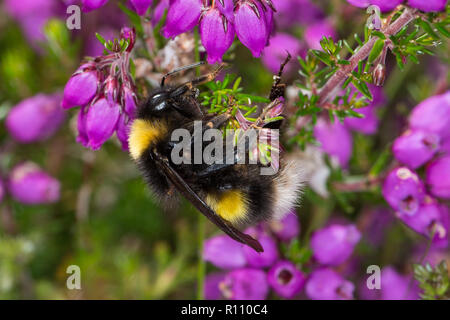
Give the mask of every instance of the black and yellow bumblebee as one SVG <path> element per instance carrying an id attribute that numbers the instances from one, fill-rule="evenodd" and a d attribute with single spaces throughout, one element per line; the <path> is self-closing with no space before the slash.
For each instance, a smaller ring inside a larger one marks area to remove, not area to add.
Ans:
<path id="1" fill-rule="evenodd" d="M 207 114 L 199 102 L 197 86 L 215 79 L 221 67 L 213 72 L 177 86 L 165 85 L 166 78 L 176 72 L 198 66 L 194 64 L 179 69 L 165 75 L 162 79 L 160 88 L 152 92 L 143 104 L 138 108 L 136 117 L 131 126 L 129 138 L 130 154 L 137 164 L 151 190 L 163 202 L 171 204 L 177 201 L 178 194 L 181 194 L 188 200 L 203 214 L 233 239 L 249 246 L 260 253 L 264 250 L 257 240 L 235 228 L 253 224 L 260 221 L 278 218 L 296 205 L 303 182 L 302 166 L 296 161 L 288 161 L 283 158 L 280 159 L 280 169 L 275 175 L 261 175 L 259 170 L 262 164 L 241 164 L 237 163 L 201 165 L 174 164 L 170 158 L 175 143 L 171 140 L 171 134 L 175 129 L 182 128 L 193 131 L 193 121 L 201 121 L 204 128 L 222 128 L 230 118 L 230 114 Z M 284 94 L 284 85 L 279 83 L 284 63 L 280 69 L 278 76 L 274 76 L 274 84 L 269 97 L 272 101 Z"/>

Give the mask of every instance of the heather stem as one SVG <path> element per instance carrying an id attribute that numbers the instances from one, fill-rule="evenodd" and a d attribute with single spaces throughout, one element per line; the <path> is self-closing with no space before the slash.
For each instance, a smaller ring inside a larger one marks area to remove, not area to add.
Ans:
<path id="1" fill-rule="evenodd" d="M 366 59 L 369 55 L 375 43 L 378 39 L 378 37 L 371 37 L 348 61 L 349 65 L 342 65 L 320 90 L 319 95 L 319 105 L 322 105 L 329 101 L 333 96 L 337 88 L 341 86 L 350 73 L 358 66 L 359 61 Z M 409 24 L 416 16 L 415 14 L 417 9 L 406 8 L 405 9 L 401 16 L 384 30 L 383 33 L 388 37 L 397 33 L 405 26 Z"/>

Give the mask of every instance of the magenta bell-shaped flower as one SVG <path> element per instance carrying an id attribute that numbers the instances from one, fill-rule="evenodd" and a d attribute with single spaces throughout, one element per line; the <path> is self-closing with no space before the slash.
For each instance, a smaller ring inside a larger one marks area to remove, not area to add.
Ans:
<path id="1" fill-rule="evenodd" d="M 376 5 L 384 12 L 390 11 L 394 9 L 405 0 L 347 0 L 349 3 L 353 5 L 358 7 L 365 8 L 371 5 Z"/>
<path id="2" fill-rule="evenodd" d="M 396 159 L 400 162 L 406 165 L 412 169 L 415 169 L 421 166 L 431 159 L 439 149 L 440 138 L 437 134 L 431 133 L 421 130 L 409 130 L 395 140 L 392 150 Z"/>
<path id="3" fill-rule="evenodd" d="M 284 62 L 289 52 L 293 58 L 301 55 L 303 49 L 300 41 L 296 38 L 288 34 L 282 33 L 278 33 L 270 38 L 270 44 L 263 50 L 262 60 L 265 66 L 273 73 L 277 73 L 281 64 Z M 287 64 L 285 71 L 288 72 L 295 66 L 295 58 Z"/>
<path id="4" fill-rule="evenodd" d="M 128 143 L 131 126 L 132 121 L 130 119 L 126 114 L 121 114 L 117 125 L 117 129 L 116 133 L 117 137 L 121 144 L 122 148 L 125 152 L 129 150 L 129 141 Z"/>
<path id="5" fill-rule="evenodd" d="M 381 271 L 381 300 L 415 300 L 419 298 L 419 291 L 415 280 L 410 286 L 411 276 L 406 276 L 399 274 L 392 266 L 386 266 Z"/>
<path id="6" fill-rule="evenodd" d="M 268 272 L 268 282 L 275 292 L 282 297 L 289 299 L 293 298 L 301 291 L 304 286 L 306 279 L 303 273 L 299 270 L 296 267 L 292 262 L 284 260 L 276 263 Z"/>
<path id="7" fill-rule="evenodd" d="M 60 183 L 41 169 L 36 164 L 29 162 L 27 162 L 22 164 L 15 166 L 10 173 L 8 181 L 8 190 L 14 199 L 24 204 L 42 204 L 53 203 L 59 200 L 60 196 Z"/>
<path id="8" fill-rule="evenodd" d="M 97 9 L 105 5 L 108 1 L 109 0 L 81 0 L 82 6 L 82 11 L 85 12 L 89 12 Z"/>
<path id="9" fill-rule="evenodd" d="M 333 26 L 327 20 L 323 19 L 307 27 L 304 34 L 304 38 L 306 42 L 311 49 L 322 50 L 320 43 L 323 37 L 331 37 L 336 40 L 336 32 Z"/>
<path id="10" fill-rule="evenodd" d="M 418 9 L 425 12 L 440 11 L 444 10 L 447 2 L 447 0 L 408 0 L 408 5 L 411 5 L 410 6 Z"/>
<path id="11" fill-rule="evenodd" d="M 223 297 L 233 300 L 265 300 L 269 290 L 266 273 L 259 269 L 244 268 L 232 271 L 226 275 L 225 279 L 219 284 Z"/>
<path id="12" fill-rule="evenodd" d="M 160 21 L 165 11 L 165 10 L 169 8 L 169 0 L 161 0 L 156 6 L 153 10 L 153 12 L 151 20 L 152 26 L 155 27 Z"/>
<path id="13" fill-rule="evenodd" d="M 129 0 L 131 7 L 135 10 L 137 14 L 141 16 L 145 14 L 151 5 L 153 1 L 151 0 Z"/>
<path id="14" fill-rule="evenodd" d="M 226 18 L 217 8 L 210 8 L 202 15 L 199 28 L 202 43 L 206 50 L 207 54 L 207 60 L 210 65 L 222 61 L 222 57 L 231 45 L 233 42 L 235 34 L 234 26 Z"/>
<path id="15" fill-rule="evenodd" d="M 334 224 L 316 231 L 312 236 L 310 244 L 314 257 L 320 264 L 333 266 L 341 264 L 350 257 L 353 252 L 356 245 L 361 238 L 361 234 L 358 230 L 355 225 L 344 225 Z"/>
<path id="16" fill-rule="evenodd" d="M 444 222 L 445 219 L 444 214 L 448 214 L 436 200 L 427 197 L 424 204 L 421 205 L 417 212 L 413 215 L 397 214 L 398 218 L 404 222 L 408 226 L 415 231 L 425 236 L 430 237 L 433 233 L 434 235 L 433 239 L 439 240 L 447 238 L 448 231 Z"/>
<path id="17" fill-rule="evenodd" d="M 24 100 L 11 109 L 6 119 L 6 127 L 14 139 L 22 143 L 27 143 L 45 140 L 54 134 L 59 129 L 65 118 L 65 112 L 60 108 L 61 98 L 61 94 L 48 95 L 40 94 Z"/>
<path id="18" fill-rule="evenodd" d="M 430 187 L 430 191 L 434 196 L 445 199 L 450 199 L 450 154 L 448 154 L 431 162 L 426 169 L 426 184 Z"/>
<path id="19" fill-rule="evenodd" d="M 333 270 L 329 268 L 321 268 L 316 270 L 310 275 L 306 285 L 306 292 L 309 298 L 313 300 L 349 300 L 353 299 L 354 285 L 352 282 L 346 280 L 339 274 Z"/>
<path id="20" fill-rule="evenodd" d="M 111 137 L 115 130 L 120 116 L 120 105 L 116 103 L 111 105 L 105 98 L 101 98 L 91 105 L 90 105 L 85 117 L 84 122 L 85 134 L 88 140 L 87 145 L 94 150 L 98 149 Z"/>
<path id="21" fill-rule="evenodd" d="M 411 129 L 421 129 L 433 133 L 438 134 L 442 140 L 450 137 L 450 90 L 446 93 L 441 95 L 431 97 L 423 101 L 415 107 L 410 116 L 409 123 Z"/>
<path id="22" fill-rule="evenodd" d="M 343 125 L 336 119 L 333 124 L 323 119 L 319 119 L 314 129 L 314 135 L 316 139 L 320 142 L 322 150 L 331 156 L 336 158 L 342 167 L 347 167 L 349 161 L 352 153 L 353 145 L 353 141 L 352 136 L 348 129 Z"/>
<path id="23" fill-rule="evenodd" d="M 210 262 L 217 267 L 224 269 L 232 269 L 244 267 L 246 264 L 246 260 L 243 249 L 243 245 L 237 242 L 229 237 L 225 235 L 220 235 L 209 239 L 205 242 L 203 250 L 203 259 Z"/>
<path id="24" fill-rule="evenodd" d="M 220 289 L 220 285 L 223 281 L 225 277 L 226 274 L 221 272 L 217 272 L 215 273 L 211 273 L 206 276 L 204 284 L 204 291 L 205 299 L 208 300 L 218 300 L 223 299 L 222 293 Z"/>
<path id="25" fill-rule="evenodd" d="M 66 109 L 77 106 L 82 106 L 86 105 L 93 99 L 97 92 L 100 80 L 97 72 L 94 65 L 86 64 L 80 67 L 72 76 L 67 83 L 64 89 L 64 95 L 62 103 L 62 107 Z"/>
<path id="26" fill-rule="evenodd" d="M 264 252 L 260 253 L 257 252 L 253 249 L 245 245 L 243 249 L 247 263 L 250 267 L 261 268 L 269 267 L 273 265 L 277 261 L 278 257 L 278 249 L 276 243 L 273 238 L 263 232 L 255 231 L 251 227 L 247 232 L 258 239 L 264 250 Z"/>
<path id="27" fill-rule="evenodd" d="M 416 213 L 420 206 L 425 196 L 423 184 L 416 173 L 405 167 L 401 167 L 391 171 L 383 183 L 382 193 L 385 199 L 391 206 L 393 208 L 402 214 L 412 215 Z"/>
<path id="28" fill-rule="evenodd" d="M 277 237 L 283 241 L 288 242 L 297 237 L 300 233 L 300 223 L 295 210 L 293 210 L 287 214 L 280 220 L 276 220 L 269 222 L 269 226 L 272 231 Z"/>
<path id="29" fill-rule="evenodd" d="M 174 38 L 178 35 L 194 28 L 197 24 L 199 20 L 201 14 L 202 6 L 202 0 L 174 0 L 170 2 L 166 23 L 163 29 L 163 35 L 167 38 Z"/>
<path id="30" fill-rule="evenodd" d="M 270 31 L 270 26 L 267 25 L 266 14 L 260 5 L 250 1 L 244 0 L 237 3 L 235 9 L 235 17 L 234 22 L 237 35 L 239 39 L 252 53 L 254 57 L 260 57 L 263 50 L 267 44 Z M 267 10 L 271 10 L 269 7 Z"/>
<path id="31" fill-rule="evenodd" d="M 232 23 L 234 22 L 234 0 L 219 0 L 215 2 L 216 6 L 221 13 L 226 17 L 226 19 Z M 222 4 L 223 1 L 223 6 Z"/>

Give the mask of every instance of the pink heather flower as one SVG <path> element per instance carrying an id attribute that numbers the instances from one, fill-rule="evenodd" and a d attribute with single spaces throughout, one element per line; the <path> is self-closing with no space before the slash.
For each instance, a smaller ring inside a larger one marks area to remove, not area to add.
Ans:
<path id="1" fill-rule="evenodd" d="M 305 25 L 312 24 L 323 18 L 324 14 L 320 8 L 310 0 L 272 0 L 277 11 L 275 17 L 277 28 L 285 29 L 299 25 Z"/>
<path id="2" fill-rule="evenodd" d="M 254 57 L 260 57 L 262 52 L 266 45 L 270 31 L 266 18 L 265 12 L 259 4 L 255 5 L 252 1 L 243 0 L 238 2 L 235 8 L 235 17 L 234 22 L 237 35 L 239 39 L 252 53 Z"/>
<path id="3" fill-rule="evenodd" d="M 439 135 L 442 140 L 450 137 L 450 90 L 446 94 L 431 97 L 423 101 L 415 107 L 410 116 L 409 123 L 411 129 L 420 129 L 437 134 Z"/>
<path id="4" fill-rule="evenodd" d="M 343 277 L 333 270 L 329 268 L 321 268 L 312 272 L 312 274 L 310 275 L 306 285 L 306 292 L 309 298 L 313 300 L 349 300 L 353 299 L 354 285 L 353 283 L 344 279 Z"/>
<path id="5" fill-rule="evenodd" d="M 288 34 L 278 33 L 270 39 L 270 44 L 263 50 L 262 60 L 265 66 L 273 73 L 277 73 L 280 67 L 281 63 L 283 63 L 289 52 L 293 58 L 288 64 L 285 69 L 288 73 L 295 65 L 295 57 L 300 56 L 303 50 L 301 43 L 298 39 Z"/>
<path id="6" fill-rule="evenodd" d="M 77 106 L 82 106 L 86 105 L 93 99 L 97 92 L 99 84 L 100 79 L 98 73 L 95 69 L 95 67 L 88 64 L 85 64 L 80 67 L 72 76 L 67 83 L 64 90 L 64 95 L 62 103 L 62 107 L 66 109 Z"/>
<path id="7" fill-rule="evenodd" d="M 223 297 L 233 300 L 265 300 L 269 290 L 266 273 L 258 269 L 244 268 L 232 271 L 226 275 L 225 279 L 219 284 Z"/>
<path id="8" fill-rule="evenodd" d="M 416 282 L 414 281 L 413 285 L 409 289 L 409 284 L 412 276 L 406 276 L 399 274 L 392 266 L 386 266 L 381 271 L 381 300 L 415 300 L 419 298 L 418 294 L 419 292 Z"/>
<path id="9" fill-rule="evenodd" d="M 2 201 L 5 194 L 5 189 L 4 184 L 1 178 L 0 179 L 0 204 L 1 202 Z"/>
<path id="10" fill-rule="evenodd" d="M 374 246 L 378 246 L 382 243 L 388 230 L 394 219 L 392 211 L 383 207 L 379 207 L 365 212 L 361 217 L 360 221 L 357 225 L 361 225 L 361 229 L 364 230 L 362 233 L 365 238 L 370 244 Z"/>
<path id="11" fill-rule="evenodd" d="M 352 154 L 353 145 L 353 141 L 352 136 L 345 126 L 340 123 L 336 118 L 333 124 L 323 119 L 319 119 L 314 129 L 314 135 L 316 139 L 320 142 L 322 150 L 329 155 L 336 158 L 342 167 L 347 167 L 349 161 Z"/>
<path id="12" fill-rule="evenodd" d="M 268 272 L 268 282 L 275 292 L 283 298 L 290 299 L 297 295 L 301 291 L 304 286 L 306 278 L 301 271 L 297 269 L 293 263 L 289 261 L 278 261 Z"/>
<path id="13" fill-rule="evenodd" d="M 89 12 L 97 9 L 105 5 L 108 1 L 109 0 L 81 0 L 82 6 L 82 11 L 85 12 Z"/>
<path id="14" fill-rule="evenodd" d="M 221 272 L 216 272 L 218 273 L 211 273 L 206 276 L 204 284 L 204 291 L 205 299 L 208 300 L 218 300 L 223 299 L 222 293 L 220 290 L 220 283 L 224 280 L 226 275 L 225 274 Z"/>
<path id="15" fill-rule="evenodd" d="M 420 206 L 417 212 L 413 215 L 401 214 L 402 213 L 397 214 L 398 218 L 404 222 L 408 226 L 415 231 L 429 238 L 434 233 L 433 239 L 440 240 L 448 238 L 448 231 L 446 227 L 448 228 L 443 221 L 446 217 L 443 215 L 448 214 L 442 206 L 434 200 L 427 197 L 425 203 Z"/>
<path id="16" fill-rule="evenodd" d="M 429 187 L 432 194 L 437 197 L 446 199 L 450 199 L 450 153 L 444 156 L 433 161 L 427 166 L 426 171 L 426 182 Z"/>
<path id="17" fill-rule="evenodd" d="M 12 197 L 16 200 L 24 204 L 28 204 L 32 205 L 37 204 L 44 204 L 57 202 L 60 197 L 60 182 L 46 173 L 35 164 L 30 162 L 27 162 L 22 164 L 15 166 L 10 173 L 8 181 L 8 189 Z"/>
<path id="18" fill-rule="evenodd" d="M 147 11 L 151 5 L 153 0 L 129 0 L 131 7 L 135 10 L 138 15 L 143 16 Z"/>
<path id="19" fill-rule="evenodd" d="M 258 268 L 270 267 L 277 261 L 278 257 L 278 249 L 275 241 L 271 237 L 266 234 L 262 232 L 258 232 L 256 237 L 262 246 L 265 252 L 259 253 L 247 246 L 243 246 L 244 255 L 246 259 L 248 266 Z M 247 230 L 247 233 L 255 235 L 256 232 Z"/>
<path id="20" fill-rule="evenodd" d="M 382 193 L 385 199 L 391 206 L 393 208 L 402 214 L 412 215 L 416 213 L 425 196 L 423 184 L 416 173 L 405 167 L 401 167 L 391 171 L 383 183 Z"/>
<path id="21" fill-rule="evenodd" d="M 408 0 L 408 5 L 409 5 L 422 11 L 427 12 L 436 11 L 440 11 L 444 10 L 447 2 L 447 0 Z"/>
<path id="22" fill-rule="evenodd" d="M 169 0 L 161 0 L 156 6 L 153 10 L 153 12 L 151 20 L 152 26 L 155 27 L 160 21 L 164 14 L 165 10 L 169 8 Z"/>
<path id="23" fill-rule="evenodd" d="M 192 30 L 198 23 L 201 14 L 202 6 L 202 0 L 171 0 L 167 16 L 166 24 L 163 29 L 163 35 L 167 38 L 174 38 L 178 35 L 185 32 Z"/>
<path id="24" fill-rule="evenodd" d="M 421 166 L 431 159 L 439 149 L 440 138 L 437 134 L 431 133 L 421 130 L 409 130 L 396 139 L 392 148 L 395 158 L 401 163 L 406 165 L 412 169 L 415 169 Z"/>
<path id="25" fill-rule="evenodd" d="M 272 231 L 277 237 L 283 241 L 288 242 L 295 238 L 299 235 L 300 231 L 300 223 L 297 216 L 295 210 L 293 210 L 287 214 L 280 220 L 275 220 L 270 222 L 269 225 Z"/>
<path id="26" fill-rule="evenodd" d="M 312 235 L 310 244 L 314 257 L 320 264 L 327 265 L 339 265 L 349 258 L 353 252 L 356 245 L 361 238 L 361 234 L 358 230 L 355 225 L 344 225 L 334 224 L 316 231 Z"/>
<path id="27" fill-rule="evenodd" d="M 331 37 L 336 40 L 337 35 L 335 30 L 331 23 L 325 19 L 308 26 L 307 27 L 304 34 L 304 38 L 306 42 L 311 49 L 322 50 L 320 43 L 323 37 Z"/>
<path id="28" fill-rule="evenodd" d="M 405 0 L 347 0 L 349 3 L 355 6 L 363 8 L 367 7 L 371 5 L 378 5 L 383 12 L 391 11 L 404 1 Z"/>
<path id="29" fill-rule="evenodd" d="M 60 108 L 61 98 L 61 94 L 48 95 L 40 94 L 24 100 L 11 109 L 6 119 L 6 127 L 14 139 L 22 143 L 27 143 L 45 140 L 54 134 L 61 126 L 65 118 L 65 112 Z"/>
<path id="30" fill-rule="evenodd" d="M 111 137 L 115 130 L 120 116 L 120 105 L 116 103 L 111 105 L 105 98 L 101 98 L 91 105 L 90 105 L 86 115 L 85 124 L 85 128 L 88 140 L 87 145 L 94 150 L 98 149 Z"/>
<path id="31" fill-rule="evenodd" d="M 209 8 L 202 16 L 200 23 L 199 29 L 202 43 L 206 50 L 207 54 L 207 60 L 210 65 L 222 61 L 222 57 L 231 45 L 233 42 L 235 35 L 234 25 L 228 21 L 224 15 L 216 8 Z"/>
<path id="32" fill-rule="evenodd" d="M 203 250 L 203 259 L 210 262 L 217 267 L 224 269 L 231 269 L 244 267 L 246 264 L 246 260 L 243 249 L 243 245 L 235 241 L 229 237 L 225 235 L 220 235 L 209 239 L 205 242 Z"/>
<path id="33" fill-rule="evenodd" d="M 129 150 L 129 142 L 128 144 L 130 130 L 132 121 L 130 119 L 127 115 L 122 113 L 120 116 L 117 126 L 116 135 L 121 144 L 122 148 L 125 152 Z"/>

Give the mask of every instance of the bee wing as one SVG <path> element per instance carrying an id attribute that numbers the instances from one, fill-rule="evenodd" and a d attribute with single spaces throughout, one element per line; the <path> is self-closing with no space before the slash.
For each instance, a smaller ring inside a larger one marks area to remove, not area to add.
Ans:
<path id="1" fill-rule="evenodd" d="M 159 154 L 153 152 L 153 160 L 158 163 L 165 174 L 182 195 L 188 200 L 203 214 L 211 221 L 218 226 L 221 230 L 227 234 L 233 239 L 241 243 L 248 245 L 258 252 L 262 252 L 264 251 L 260 243 L 252 237 L 238 230 L 229 223 L 224 220 L 213 211 L 184 180 L 174 169 L 168 162 L 167 159 L 163 159 Z"/>

